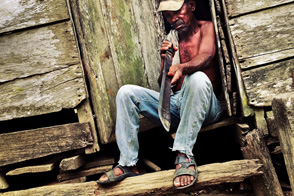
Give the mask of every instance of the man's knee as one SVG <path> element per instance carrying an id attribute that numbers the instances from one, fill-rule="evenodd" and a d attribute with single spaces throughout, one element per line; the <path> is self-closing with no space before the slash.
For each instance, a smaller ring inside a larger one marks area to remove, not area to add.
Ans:
<path id="1" fill-rule="evenodd" d="M 129 85 L 130 84 L 126 85 L 123 85 L 119 90 L 117 93 L 116 99 L 117 101 L 122 100 L 126 98 L 131 96 L 134 92 L 133 93 L 134 89 L 134 85 Z"/>
<path id="2" fill-rule="evenodd" d="M 212 85 L 210 80 L 207 75 L 203 72 L 202 71 L 198 71 L 186 77 L 186 82 L 187 87 L 194 89 L 207 89 L 212 88 Z"/>

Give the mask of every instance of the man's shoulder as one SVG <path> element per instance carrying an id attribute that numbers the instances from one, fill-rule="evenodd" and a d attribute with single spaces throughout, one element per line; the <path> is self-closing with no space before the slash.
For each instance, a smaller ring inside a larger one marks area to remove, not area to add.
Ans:
<path id="1" fill-rule="evenodd" d="M 199 20 L 198 23 L 199 24 L 201 28 L 203 28 L 211 26 L 213 27 L 213 25 L 212 21 Z"/>
<path id="2" fill-rule="evenodd" d="M 214 26 L 212 22 L 211 21 L 207 21 L 201 20 L 202 21 L 198 21 L 198 23 L 200 27 L 200 29 L 202 33 L 207 32 L 215 31 L 214 30 Z"/>

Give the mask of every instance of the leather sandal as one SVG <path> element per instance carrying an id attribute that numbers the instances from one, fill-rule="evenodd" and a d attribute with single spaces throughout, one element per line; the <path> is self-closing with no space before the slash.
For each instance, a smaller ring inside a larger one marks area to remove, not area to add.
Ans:
<path id="1" fill-rule="evenodd" d="M 117 165 L 115 168 L 105 173 L 107 176 L 108 178 L 109 179 L 103 182 L 100 182 L 98 179 L 97 182 L 99 184 L 109 184 L 114 182 L 118 182 L 123 180 L 128 177 L 131 177 L 141 175 L 134 172 L 133 171 L 130 167 L 120 166 L 122 165 Z M 113 170 L 118 167 L 123 171 L 123 174 L 119 175 L 120 176 L 115 176 L 115 175 Z"/>
<path id="2" fill-rule="evenodd" d="M 189 161 L 185 160 L 188 158 L 185 156 L 177 156 L 176 158 L 175 165 L 176 165 L 180 164 L 181 166 L 177 169 L 176 170 L 174 174 L 173 181 L 173 186 L 177 189 L 184 189 L 193 186 L 197 180 L 198 176 L 197 167 L 195 160 L 193 157 L 189 158 L 188 157 Z M 177 187 L 174 184 L 175 177 L 176 178 L 180 176 L 182 176 L 185 175 L 193 176 L 194 178 L 194 179 L 189 185 Z M 193 166 L 195 167 L 195 171 L 188 168 L 191 166 Z"/>

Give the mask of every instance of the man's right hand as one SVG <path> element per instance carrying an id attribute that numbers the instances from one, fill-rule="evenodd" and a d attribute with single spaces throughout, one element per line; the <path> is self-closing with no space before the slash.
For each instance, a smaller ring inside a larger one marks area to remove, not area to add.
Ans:
<path id="1" fill-rule="evenodd" d="M 164 42 L 163 40 L 160 50 L 161 59 L 164 60 L 165 56 L 167 50 L 173 46 L 174 49 L 174 52 L 173 57 L 175 53 L 178 49 L 175 45 L 174 47 L 172 43 L 172 42 L 165 40 Z"/>

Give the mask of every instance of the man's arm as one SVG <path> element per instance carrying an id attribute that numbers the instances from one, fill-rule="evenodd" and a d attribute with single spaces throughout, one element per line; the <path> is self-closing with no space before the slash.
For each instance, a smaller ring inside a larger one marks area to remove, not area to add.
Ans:
<path id="1" fill-rule="evenodd" d="M 170 69 L 170 70 L 168 74 L 169 76 L 174 77 L 173 78 L 171 83 L 174 84 L 178 82 L 178 80 L 183 76 L 181 75 L 186 75 L 191 74 L 197 71 L 205 70 L 208 66 L 214 57 L 215 55 L 215 35 L 214 28 L 212 22 L 201 22 L 203 23 L 201 29 L 200 28 L 201 34 L 201 41 L 198 55 L 189 61 L 182 64 L 173 65 Z"/>

